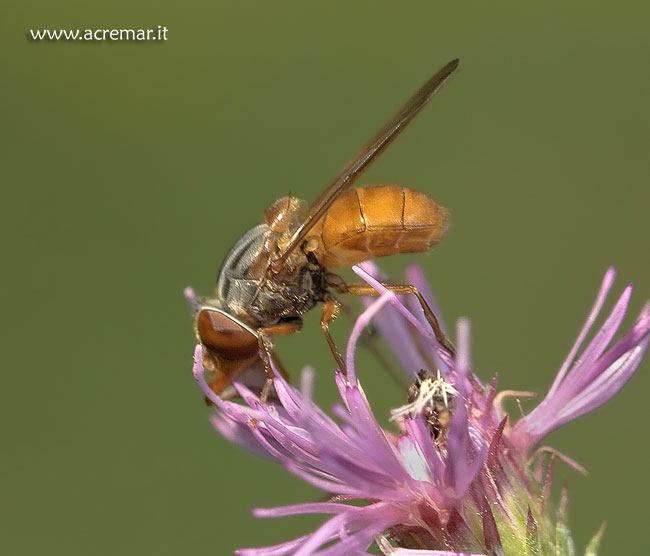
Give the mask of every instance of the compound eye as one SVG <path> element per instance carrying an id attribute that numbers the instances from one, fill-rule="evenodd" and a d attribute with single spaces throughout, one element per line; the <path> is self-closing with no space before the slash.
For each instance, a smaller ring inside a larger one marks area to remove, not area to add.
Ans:
<path id="1" fill-rule="evenodd" d="M 257 337 L 233 318 L 222 312 L 209 309 L 202 309 L 197 316 L 197 331 L 202 344 L 221 358 L 234 361 L 254 358 L 259 352 L 259 346 Z"/>

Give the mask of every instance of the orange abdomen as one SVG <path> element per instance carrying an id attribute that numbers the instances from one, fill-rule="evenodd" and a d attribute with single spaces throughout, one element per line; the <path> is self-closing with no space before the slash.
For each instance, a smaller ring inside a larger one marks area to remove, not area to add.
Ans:
<path id="1" fill-rule="evenodd" d="M 325 267 L 332 268 L 353 265 L 368 259 L 400 253 L 423 252 L 439 242 L 444 235 L 447 225 L 447 211 L 424 194 L 396 185 L 380 185 L 349 190 L 335 201 L 314 231 L 320 236 L 320 245 L 316 252 L 317 258 Z"/>

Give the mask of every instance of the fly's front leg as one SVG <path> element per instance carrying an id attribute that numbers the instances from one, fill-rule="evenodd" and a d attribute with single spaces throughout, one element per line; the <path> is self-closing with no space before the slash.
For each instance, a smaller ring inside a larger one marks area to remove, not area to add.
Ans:
<path id="1" fill-rule="evenodd" d="M 339 306 L 337 302 L 333 300 L 327 300 L 324 304 L 323 312 L 321 316 L 320 325 L 331 351 L 340 370 L 343 374 L 347 376 L 347 369 L 344 361 L 338 350 L 329 330 L 329 324 L 336 316 Z"/>
<path id="2" fill-rule="evenodd" d="M 261 403 L 265 404 L 272 387 L 274 375 L 271 363 L 272 356 L 271 351 L 272 344 L 271 340 L 271 336 L 276 335 L 290 335 L 300 330 L 302 326 L 302 320 L 298 320 L 256 329 L 258 341 L 260 357 L 264 365 L 266 377 L 266 381 L 261 393 L 260 398 Z"/>
<path id="3" fill-rule="evenodd" d="M 433 330 L 436 339 L 451 356 L 455 358 L 456 352 L 455 347 L 447 338 L 441 328 L 435 315 L 426 302 L 424 298 L 415 286 L 408 284 L 402 284 L 398 285 L 390 284 L 381 284 L 388 290 L 396 294 L 401 295 L 409 294 L 415 295 L 419 302 L 426 318 Z M 342 287 L 344 292 L 352 295 L 363 296 L 379 296 L 380 294 L 371 286 L 367 284 L 347 284 Z"/>

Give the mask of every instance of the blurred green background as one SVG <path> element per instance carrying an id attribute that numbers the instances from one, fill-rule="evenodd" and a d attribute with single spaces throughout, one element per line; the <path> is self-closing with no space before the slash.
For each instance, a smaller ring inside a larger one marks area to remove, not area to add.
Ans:
<path id="1" fill-rule="evenodd" d="M 428 193 L 451 211 L 451 228 L 445 241 L 428 256 L 394 258 L 383 265 L 396 280 L 409 260 L 421 262 L 433 282 L 448 324 L 463 314 L 472 318 L 474 367 L 486 380 L 498 372 L 502 388 L 545 391 L 577 334 L 608 264 L 619 269 L 618 292 L 631 280 L 637 285 L 628 325 L 650 294 L 650 261 L 647 254 L 650 163 L 650 36 L 646 3 L 543 2 L 271 2 L 6 1 L 0 23 L 2 127 L 2 314 L 0 398 L 2 429 L 0 552 L 13 555 L 230 554 L 235 548 L 284 541 L 318 522 L 312 519 L 256 520 L 249 508 L 313 500 L 321 496 L 281 469 L 228 444 L 210 429 L 201 396 L 191 376 L 192 323 L 181 292 L 187 284 L 210 294 L 222 256 L 243 231 L 260 220 L 267 204 L 290 191 L 310 200 L 378 126 L 432 73 L 453 57 L 461 57 L 461 72 L 363 178 L 362 183 L 401 183 Z M 614 402 L 552 436 L 551 443 L 590 469 L 588 478 L 560 466 L 559 479 L 570 483 L 572 524 L 579 550 L 604 519 L 608 523 L 602 554 L 646 554 L 650 491 L 648 429 L 648 361 Z M 279 342 L 280 353 L 293 370 L 309 362 L 317 366 L 320 398 L 332 402 L 332 361 L 311 314 L 304 332 Z M 34 42 L 26 39 L 29 28 L 151 28 L 167 26 L 167 42 Z M 380 414 L 404 398 L 364 354 L 360 354 L 361 377 Z M 342 342 L 348 322 L 338 319 L 335 333 Z"/>

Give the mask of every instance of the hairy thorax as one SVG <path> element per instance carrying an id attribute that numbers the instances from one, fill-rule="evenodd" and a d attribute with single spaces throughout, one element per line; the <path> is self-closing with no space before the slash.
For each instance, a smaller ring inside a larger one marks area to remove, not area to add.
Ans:
<path id="1" fill-rule="evenodd" d="M 314 307 L 317 303 L 330 298 L 329 288 L 341 281 L 339 277 L 324 269 L 313 255 L 297 249 L 291 256 L 279 274 L 269 276 L 268 271 L 269 262 L 282 238 L 265 224 L 260 224 L 247 232 L 233 247 L 224 260 L 217 282 L 217 298 L 243 321 L 252 326 L 270 326 L 285 321 L 299 319 L 302 314 Z"/>

